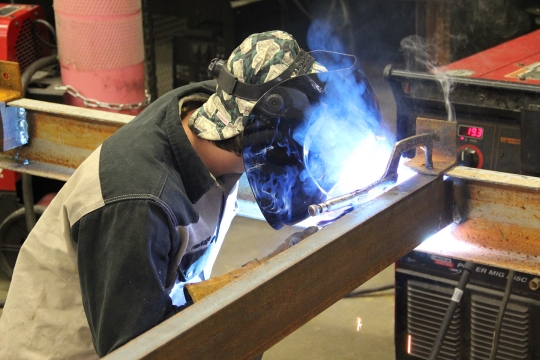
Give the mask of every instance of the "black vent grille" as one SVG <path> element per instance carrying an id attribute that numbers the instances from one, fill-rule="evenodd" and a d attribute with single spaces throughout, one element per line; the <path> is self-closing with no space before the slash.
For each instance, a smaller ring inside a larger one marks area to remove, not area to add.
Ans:
<path id="1" fill-rule="evenodd" d="M 512 298 L 510 298 L 503 320 L 497 355 L 496 359 L 507 360 L 515 360 L 530 359 L 530 307 L 512 302 Z M 502 297 L 502 293 L 498 300 L 474 294 L 471 297 L 471 360 L 480 360 L 489 359 L 492 345 L 495 323 L 498 313 Z"/>
<path id="2" fill-rule="evenodd" d="M 21 29 L 18 35 L 15 46 L 15 56 L 20 68 L 21 73 L 32 63 L 42 57 L 44 53 L 44 47 L 34 35 L 33 32 L 33 19 L 27 18 L 22 23 Z M 39 30 L 38 31 L 41 37 L 45 39 L 46 34 Z"/>
<path id="3" fill-rule="evenodd" d="M 453 287 L 428 284 L 412 280 L 407 281 L 407 328 L 410 339 L 410 354 L 421 359 L 428 359 L 436 337 L 450 303 L 453 292 Z M 438 359 L 443 360 L 457 360 L 461 358 L 461 323 L 460 319 L 461 309 L 461 305 L 458 305 L 439 353 Z"/>

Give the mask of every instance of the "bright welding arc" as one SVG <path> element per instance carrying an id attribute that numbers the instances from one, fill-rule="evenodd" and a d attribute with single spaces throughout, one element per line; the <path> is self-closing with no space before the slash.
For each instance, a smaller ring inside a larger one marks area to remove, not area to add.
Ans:
<path id="1" fill-rule="evenodd" d="M 370 200 L 396 184 L 398 177 L 397 171 L 401 155 L 405 152 L 420 146 L 425 147 L 425 158 L 426 168 L 433 169 L 432 151 L 433 153 L 433 134 L 420 134 L 401 140 L 395 144 L 384 174 L 381 178 L 368 186 L 354 191 L 344 195 L 327 200 L 322 203 L 310 205 L 308 209 L 310 215 L 312 216 L 346 207 L 355 207 Z M 380 193 L 373 196 L 378 189 Z"/>

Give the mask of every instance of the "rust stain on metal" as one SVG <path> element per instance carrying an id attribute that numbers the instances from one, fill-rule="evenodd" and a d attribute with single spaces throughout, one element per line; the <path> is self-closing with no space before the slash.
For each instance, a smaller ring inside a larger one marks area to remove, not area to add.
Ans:
<path id="1" fill-rule="evenodd" d="M 500 223 L 513 224 L 525 228 L 540 229 L 540 218 L 536 215 L 540 213 L 540 192 L 527 188 L 506 187 L 496 184 L 473 182 L 466 185 L 466 199 L 462 200 L 466 202 L 465 210 L 465 218 L 482 220 Z"/>
<path id="2" fill-rule="evenodd" d="M 69 152 L 65 152 L 62 154 L 56 154 L 36 149 L 21 148 L 20 151 L 16 149 L 3 153 L 2 157 L 4 161 L 11 158 L 12 162 L 17 163 L 15 156 L 17 155 L 20 160 L 27 159 L 32 163 L 49 164 L 67 168 L 76 169 L 86 158 L 92 152 L 90 151 L 83 156 L 76 156 Z"/>
<path id="3" fill-rule="evenodd" d="M 540 275 L 540 208 L 540 179 L 526 176 L 461 167 L 456 167 L 446 173 L 452 178 L 464 183 L 465 191 L 458 195 L 456 191 L 453 196 L 460 196 L 454 201 L 463 201 L 464 207 L 465 221 L 459 224 L 452 224 L 419 246 L 417 250 L 475 262 L 475 263 L 510 269 L 532 274 Z"/>
<path id="4" fill-rule="evenodd" d="M 7 105 L 21 107 L 26 109 L 30 140 L 28 144 L 18 149 L 14 149 L 0 154 L 0 161 L 4 168 L 25 173 L 59 179 L 67 179 L 71 171 L 75 169 L 98 147 L 121 127 L 134 118 L 123 114 L 114 114 L 107 112 L 22 98 L 11 102 Z M 21 166 L 20 160 L 28 160 L 31 166 Z M 19 160 L 15 160 L 16 154 Z"/>
<path id="5" fill-rule="evenodd" d="M 52 115 L 41 113 L 36 113 L 32 115 L 33 119 L 30 139 L 39 138 L 52 143 L 91 150 L 96 149 L 103 141 L 109 137 L 121 127 L 109 124 L 96 124 L 95 122 L 81 121 L 74 121 L 68 117 L 64 117 L 56 115 Z"/>
<path id="6" fill-rule="evenodd" d="M 420 251 L 464 260 L 468 260 L 478 264 L 510 269 L 531 274 L 540 275 L 540 233 L 539 229 L 525 228 L 518 225 L 471 219 L 461 224 L 452 224 L 416 248 Z"/>
<path id="7" fill-rule="evenodd" d="M 434 154 L 438 154 L 441 156 L 448 156 L 455 157 L 456 151 L 457 124 L 455 122 L 423 118 L 417 118 L 416 125 L 416 130 L 417 134 L 421 134 L 426 133 L 435 134 L 434 145 Z"/>
<path id="8" fill-rule="evenodd" d="M 469 200 L 493 203 L 500 205 L 510 206 L 516 208 L 515 210 L 521 209 L 522 210 L 533 210 L 540 212 L 540 205 L 539 192 L 534 190 L 525 189 L 519 190 L 511 190 L 501 185 L 478 184 L 472 183 L 468 185 L 469 193 Z"/>
<path id="9" fill-rule="evenodd" d="M 516 225 L 471 219 L 456 227 L 452 233 L 455 237 L 467 242 L 477 244 L 479 247 L 493 251 L 496 250 L 503 253 L 510 251 L 519 254 L 527 254 L 535 257 L 540 256 L 540 230 L 533 228 L 527 228 Z"/>

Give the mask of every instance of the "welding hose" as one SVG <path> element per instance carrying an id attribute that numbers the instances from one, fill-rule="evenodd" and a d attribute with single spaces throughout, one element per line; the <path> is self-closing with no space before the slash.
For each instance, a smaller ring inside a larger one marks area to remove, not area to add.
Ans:
<path id="1" fill-rule="evenodd" d="M 57 55 L 58 54 L 54 54 L 49 56 L 41 58 L 35 61 L 29 65 L 21 75 L 21 80 L 23 92 L 23 97 L 25 97 L 31 79 L 34 74 L 39 70 L 47 66 L 52 65 L 58 62 Z"/>
<path id="2" fill-rule="evenodd" d="M 350 298 L 366 296 L 371 294 L 374 293 L 392 289 L 394 289 L 396 284 L 392 283 L 375 287 L 371 288 L 362 289 L 355 291 L 352 292 L 346 295 L 345 298 Z"/>
<path id="3" fill-rule="evenodd" d="M 36 216 L 34 210 L 34 202 L 33 193 L 32 176 L 28 174 L 22 173 L 22 193 L 26 222 L 28 233 L 32 230 L 36 222 Z M 47 66 L 55 64 L 58 60 L 56 54 L 39 59 L 30 64 L 25 70 L 21 76 L 21 80 L 23 93 L 23 97 L 25 96 L 32 77 L 37 71 Z"/>
<path id="4" fill-rule="evenodd" d="M 475 268 L 475 264 L 469 261 L 467 261 L 464 266 L 462 275 L 457 286 L 454 290 L 454 293 L 451 299 L 451 301 L 444 318 L 436 338 L 430 354 L 427 360 L 436 360 L 439 352 L 441 348 L 452 319 L 456 309 L 459 304 L 465 288 L 469 280 L 470 276 L 472 272 Z"/>
<path id="5" fill-rule="evenodd" d="M 490 358 L 490 360 L 495 360 L 497 353 L 499 340 L 501 332 L 503 318 L 511 293 L 511 289 L 513 281 L 514 275 L 514 270 L 509 270 L 507 283 L 506 286 L 505 291 L 499 311 L 497 319 L 495 324 L 495 328 L 493 338 L 492 348 Z"/>
<path id="6" fill-rule="evenodd" d="M 36 223 L 36 216 L 34 210 L 33 188 L 32 175 L 24 173 L 22 175 L 22 188 L 23 202 L 25 210 L 25 217 L 27 229 L 28 233 L 30 233 Z"/>

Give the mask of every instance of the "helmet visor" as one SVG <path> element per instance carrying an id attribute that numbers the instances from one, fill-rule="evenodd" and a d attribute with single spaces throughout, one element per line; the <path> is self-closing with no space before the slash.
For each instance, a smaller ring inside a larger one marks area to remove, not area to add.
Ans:
<path id="1" fill-rule="evenodd" d="M 244 128 L 243 143 L 243 155 L 246 174 L 258 205 L 269 224 L 277 230 L 286 225 L 293 225 L 309 217 L 308 209 L 310 205 L 324 201 L 339 181 L 345 165 L 346 152 L 352 153 L 351 144 L 361 142 L 366 133 L 372 134 L 380 121 L 380 112 L 377 100 L 369 83 L 354 56 L 324 51 L 315 51 L 310 53 L 318 63 L 323 65 L 328 71 L 292 77 L 274 86 L 257 101 Z"/>

